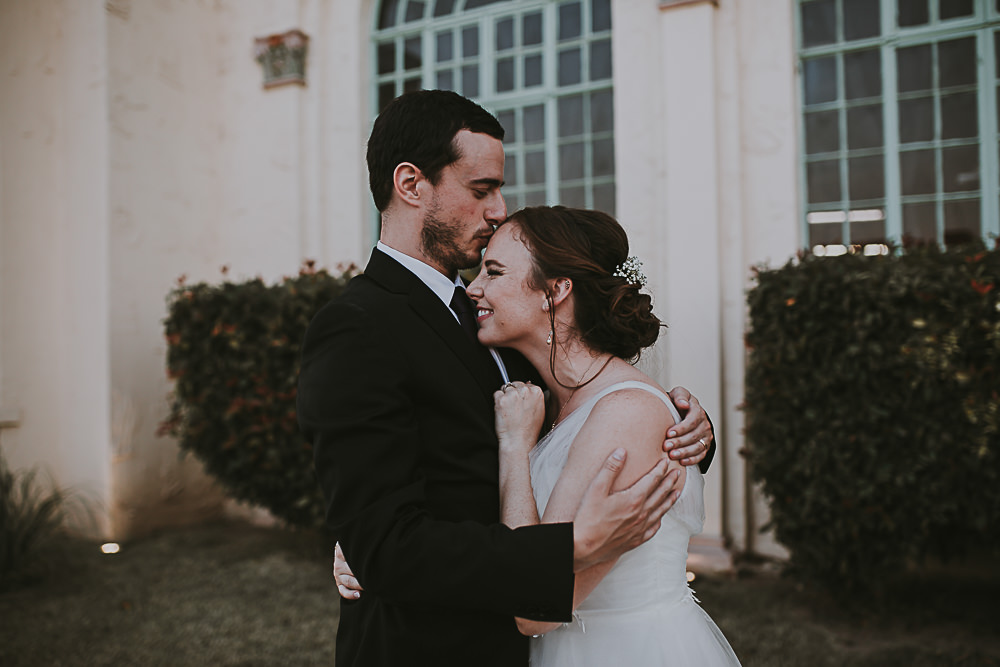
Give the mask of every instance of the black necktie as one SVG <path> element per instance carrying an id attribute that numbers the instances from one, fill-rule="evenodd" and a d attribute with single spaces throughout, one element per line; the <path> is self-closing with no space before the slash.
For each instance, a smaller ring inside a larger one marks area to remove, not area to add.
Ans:
<path id="1" fill-rule="evenodd" d="M 460 286 L 456 286 L 450 305 L 451 308 L 456 314 L 462 327 L 471 340 L 477 341 L 477 334 L 478 328 L 476 321 L 473 305 L 464 288 Z"/>

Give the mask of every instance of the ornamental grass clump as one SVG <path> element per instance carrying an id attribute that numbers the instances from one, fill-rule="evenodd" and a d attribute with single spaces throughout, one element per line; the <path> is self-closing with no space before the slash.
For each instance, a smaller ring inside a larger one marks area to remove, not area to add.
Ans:
<path id="1" fill-rule="evenodd" d="M 160 434 L 176 437 L 183 452 L 190 452 L 203 463 L 207 472 L 216 478 L 233 498 L 268 510 L 276 517 L 292 525 L 315 526 L 322 522 L 323 509 L 313 470 L 312 449 L 298 429 L 295 405 L 301 343 L 310 320 L 321 307 L 340 292 L 356 271 L 353 265 L 333 275 L 306 262 L 298 275 L 267 286 L 260 278 L 240 283 L 186 285 L 182 278 L 169 295 L 165 332 L 167 343 L 167 373 L 174 383 L 169 415 L 160 426 Z"/>
<path id="2" fill-rule="evenodd" d="M 920 249 L 900 255 L 821 258 L 806 254 L 778 269 L 758 268 L 749 298 L 750 326 L 746 339 L 749 355 L 746 380 L 746 432 L 751 470 L 770 503 L 771 523 L 779 540 L 790 549 L 790 569 L 842 591 L 876 588 L 891 575 L 931 557 L 949 558 L 975 548 L 996 549 L 1000 541 L 1000 250 L 978 247 L 952 250 Z"/>

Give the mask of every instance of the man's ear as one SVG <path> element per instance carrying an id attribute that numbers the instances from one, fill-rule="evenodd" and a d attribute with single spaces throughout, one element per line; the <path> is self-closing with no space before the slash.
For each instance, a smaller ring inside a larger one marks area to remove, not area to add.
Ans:
<path id="1" fill-rule="evenodd" d="M 393 173 L 393 186 L 397 197 L 406 204 L 413 206 L 420 206 L 421 189 L 420 185 L 426 180 L 420 169 L 411 163 L 404 162 L 397 165 Z"/>
<path id="2" fill-rule="evenodd" d="M 571 280 L 567 278 L 559 278 L 549 282 L 549 292 L 553 304 L 557 306 L 563 302 L 572 292 L 573 284 Z"/>

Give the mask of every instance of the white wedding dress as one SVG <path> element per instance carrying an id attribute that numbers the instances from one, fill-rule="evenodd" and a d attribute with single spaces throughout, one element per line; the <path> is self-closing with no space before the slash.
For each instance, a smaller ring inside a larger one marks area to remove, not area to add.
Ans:
<path id="1" fill-rule="evenodd" d="M 704 523 L 703 478 L 696 466 L 688 466 L 686 482 L 678 501 L 664 517 L 659 531 L 652 539 L 622 557 L 574 613 L 574 621 L 531 640 L 531 667 L 605 667 L 617 665 L 624 667 L 720 667 L 739 666 L 739 661 L 722 633 L 695 599 L 686 581 L 686 560 L 689 537 L 701 531 Z M 570 414 L 537 444 L 530 454 L 530 469 L 533 491 L 540 516 L 544 513 L 549 497 L 564 466 L 572 443 L 598 400 L 617 389 L 636 388 L 650 391 L 662 399 L 676 420 L 680 419 L 670 399 L 658 389 L 642 382 L 630 381 L 609 386 Z"/>

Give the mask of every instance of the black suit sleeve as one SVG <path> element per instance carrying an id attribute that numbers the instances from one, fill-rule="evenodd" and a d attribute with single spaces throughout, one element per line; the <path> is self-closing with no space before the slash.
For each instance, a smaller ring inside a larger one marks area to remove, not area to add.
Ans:
<path id="1" fill-rule="evenodd" d="M 357 305 L 338 302 L 325 307 L 310 326 L 304 345 L 298 396 L 299 422 L 313 444 L 317 476 L 327 501 L 327 523 L 341 543 L 348 561 L 366 593 L 394 603 L 437 603 L 456 608 L 477 609 L 547 621 L 566 621 L 570 619 L 574 578 L 572 571 L 572 524 L 541 525 L 512 530 L 500 524 L 486 525 L 472 521 L 453 522 L 434 519 L 427 511 L 420 451 L 429 435 L 420 431 L 405 356 L 399 352 L 399 345 Z"/>

